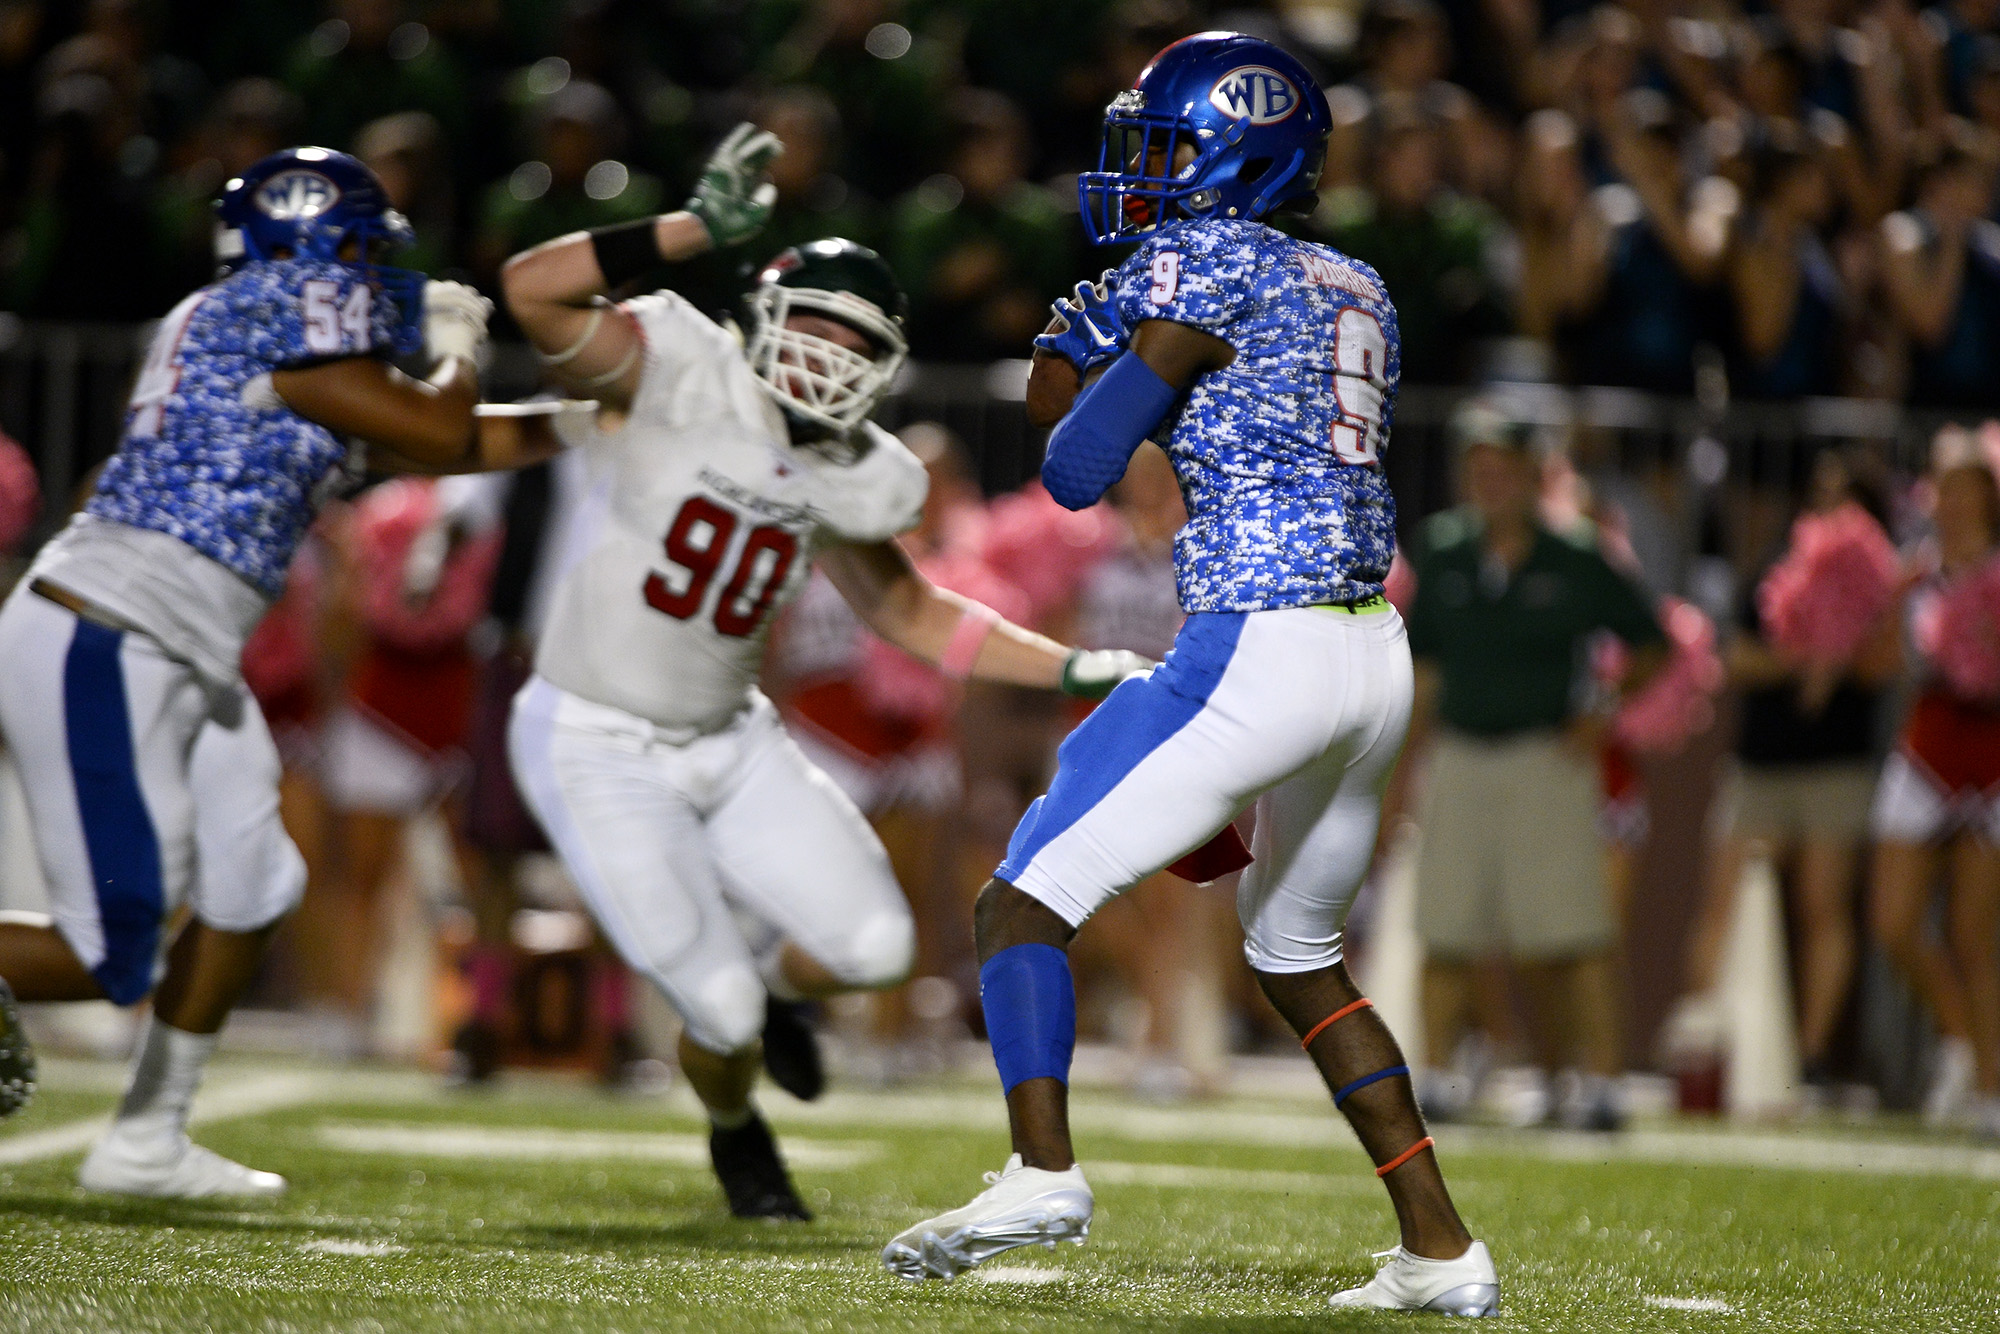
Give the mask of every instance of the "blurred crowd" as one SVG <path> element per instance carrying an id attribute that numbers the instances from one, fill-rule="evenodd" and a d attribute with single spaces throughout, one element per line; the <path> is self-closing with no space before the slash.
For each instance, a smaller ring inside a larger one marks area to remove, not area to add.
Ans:
<path id="1" fill-rule="evenodd" d="M 886 253 L 913 294 L 912 343 L 918 359 L 978 361 L 1021 355 L 1052 294 L 1116 256 L 1088 254 L 1076 235 L 1073 173 L 1096 165 L 1100 109 L 1170 39 L 1213 26 L 1274 37 L 1323 73 L 1337 123 L 1318 210 L 1295 225 L 1377 266 L 1401 312 L 1406 381 L 1460 383 L 1493 374 L 1690 393 L 1705 374 L 1745 399 L 1840 394 L 1976 407 L 2000 361 L 2000 228 L 1994 217 L 2000 146 L 2000 9 L 1989 0 L 1784 0 L 1739 4 L 1726 0 L 1285 0 L 1213 5 L 1187 0 L 333 0 L 325 4 L 5 0 L 0 6 L 0 286 L 5 308 L 37 318 L 113 319 L 154 317 L 210 269 L 207 204 L 223 180 L 272 148 L 305 140 L 351 150 L 372 163 L 419 230 L 418 268 L 490 284 L 504 256 L 550 236 L 668 208 L 682 199 L 707 145 L 734 120 L 752 117 L 783 139 L 777 219 L 753 245 L 681 276 L 690 293 L 719 308 L 747 266 L 802 238 L 845 233 Z"/>
<path id="2" fill-rule="evenodd" d="M 1731 592 L 1703 609 L 1680 598 L 1636 540 L 1642 531 L 1611 478 L 1580 473 L 1566 437 L 1509 413 L 1497 393 L 1460 407 L 1452 431 L 1460 504 L 1427 519 L 1388 589 L 1405 614 L 1418 673 L 1417 720 L 1388 804 L 1387 834 L 1413 816 L 1415 933 L 1423 944 L 1421 1099 L 1434 1120 L 1485 1110 L 1518 1119 L 1613 1130 L 1628 1114 L 1616 1076 L 1632 1056 L 1677 1072 L 1683 1108 L 1771 1114 L 1804 1107 L 1876 1106 L 1880 1091 L 1938 1124 L 1967 1123 L 2000 1137 L 2000 422 L 1939 432 L 1922 476 L 1895 476 L 1871 451 L 1826 448 Z M 1635 1046 L 1629 991 L 1648 973 L 1681 994 L 1654 1041 Z M 1516 1062 L 1566 1079 L 1533 1078 L 1501 1097 L 1486 1076 Z M 1692 798 L 1677 829 L 1654 823 L 1653 809 Z M 1894 1012 L 1921 1016 L 1891 1037 Z M 1641 877 L 1641 862 L 1667 866 L 1668 876 Z"/>
<path id="3" fill-rule="evenodd" d="M 315 4 L 0 1 L 0 308 L 39 320 L 152 319 L 212 271 L 209 201 L 228 177 L 278 146 L 317 141 L 364 157 L 418 229 L 414 266 L 488 287 L 504 257 L 552 236 L 675 207 L 714 138 L 747 117 L 782 139 L 776 217 L 756 241 L 684 267 L 673 281 L 709 310 L 724 308 L 749 268 L 790 243 L 840 233 L 880 248 L 909 288 L 914 356 L 975 363 L 1023 355 L 1052 298 L 1119 256 L 1082 245 L 1072 176 L 1096 164 L 1101 108 L 1163 44 L 1210 26 L 1269 35 L 1323 72 L 1337 122 L 1317 210 L 1294 225 L 1376 266 L 1400 312 L 1406 382 L 1544 381 L 1775 401 L 1834 394 L 1989 410 L 2000 365 L 2000 5 L 1991 0 L 1771 1 L 1387 0 L 1209 5 L 1169 0 L 345 0 Z M 1377 877 L 1356 914 L 1356 952 L 1390 948 L 1398 833 L 1413 821 L 1426 1106 L 1440 1117 L 1475 1108 L 1496 1063 L 1574 1072 L 1562 1096 L 1545 1081 L 1520 1118 L 1617 1125 L 1615 1076 L 1635 1051 L 1621 1020 L 1653 773 L 1692 747 L 1708 825 L 1669 850 L 1699 883 L 1670 1045 L 1696 1069 L 1728 1043 L 1728 966 L 1748 867 L 1774 868 L 1787 910 L 1796 1046 L 1814 1088 L 1881 1076 L 1857 1049 L 1854 999 L 1872 951 L 1935 1021 L 1928 1108 L 2000 1131 L 2000 524 L 1995 433 L 1946 432 L 1926 476 L 1893 478 L 1873 455 L 1819 454 L 1807 494 L 1743 491 L 1720 518 L 1734 577 L 1701 589 L 1677 476 L 1622 473 L 1596 436 L 1481 402 L 1453 426 L 1458 508 L 1416 525 L 1394 581 L 1426 682 L 1418 731 L 1391 793 Z M 377 1050 L 386 958 L 413 923 L 442 942 L 446 1036 L 469 1078 L 514 1061 L 585 1061 L 617 1078 L 645 1053 L 621 970 L 594 941 L 508 780 L 503 734 L 582 483 L 566 460 L 509 478 L 384 485 L 329 510 L 244 664 L 287 755 L 286 816 L 313 876 L 265 996 L 320 1017 L 331 1046 Z M 877 826 L 917 910 L 921 953 L 913 983 L 831 1017 L 885 1078 L 927 1064 L 979 1023 L 968 908 L 1078 713 L 1039 693 L 949 682 L 870 638 L 819 581 L 776 627 L 767 682 L 796 735 Z M 958 439 L 924 422 L 902 432 L 933 474 L 924 524 L 906 540 L 928 577 L 1066 641 L 1163 653 L 1178 626 L 1169 541 L 1185 516 L 1165 457 L 1145 449 L 1107 506 L 1075 516 L 1031 488 L 990 498 Z M 1162 875 L 1109 908 L 1074 950 L 1085 1033 L 1125 1043 L 1138 1087 L 1168 1097 L 1216 1087 L 1227 1055 L 1285 1033 L 1238 965 L 1231 895 Z M 449 834 L 436 866 L 413 875 L 413 826 Z M 451 889 L 426 920 L 409 888 L 443 879 Z"/>

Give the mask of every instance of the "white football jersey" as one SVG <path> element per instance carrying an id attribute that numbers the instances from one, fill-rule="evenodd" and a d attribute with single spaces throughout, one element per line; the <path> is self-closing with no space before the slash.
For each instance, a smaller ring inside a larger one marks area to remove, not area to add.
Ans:
<path id="1" fill-rule="evenodd" d="M 828 543 L 883 541 L 916 525 L 929 484 L 924 466 L 900 441 L 871 423 L 861 427 L 859 457 L 843 462 L 791 444 L 782 412 L 749 368 L 735 336 L 671 292 L 660 292 L 626 303 L 645 340 L 642 377 L 630 411 L 618 431 L 571 426 L 566 443 L 586 453 L 592 495 L 537 653 L 536 673 L 571 694 L 625 711 L 668 728 L 706 734 L 725 726 L 749 705 L 772 618 L 806 583 L 816 551 Z"/>

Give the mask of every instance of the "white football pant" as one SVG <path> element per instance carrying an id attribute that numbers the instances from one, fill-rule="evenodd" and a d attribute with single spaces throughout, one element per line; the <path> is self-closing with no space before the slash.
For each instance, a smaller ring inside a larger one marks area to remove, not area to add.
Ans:
<path id="1" fill-rule="evenodd" d="M 307 869 L 279 818 L 280 759 L 260 709 L 246 689 L 208 683 L 146 635 L 99 626 L 34 593 L 23 582 L 0 609 L 0 725 L 18 763 L 56 928 L 115 1003 L 133 1005 L 152 990 L 166 921 L 184 901 L 207 926 L 236 933 L 259 930 L 290 912 L 304 892 Z"/>
<path id="2" fill-rule="evenodd" d="M 757 956 L 788 940 L 844 983 L 858 990 L 893 985 L 907 975 L 914 956 L 914 922 L 880 842 L 852 802 L 804 757 L 763 695 L 727 729 L 709 735 L 683 739 L 629 713 L 578 698 L 535 676 L 515 698 L 508 742 L 517 783 L 613 945 L 630 966 L 651 978 L 682 1017 L 693 1042 L 718 1054 L 740 1051 L 759 1038 L 766 1006 Z"/>
<path id="3" fill-rule="evenodd" d="M 1358 614 L 1322 607 L 1190 615 L 1165 662 L 1148 676 L 1124 682 L 1062 743 L 1056 780 L 1022 819 L 998 875 L 1077 926 L 1113 897 L 1198 847 L 1255 800 L 1254 864 L 1241 877 L 1237 902 L 1251 967 L 1267 973 L 1298 973 L 1326 967 L 1342 959 L 1344 921 L 1370 866 L 1383 792 L 1405 739 L 1413 700 L 1413 670 L 1401 617 L 1386 607 Z"/>

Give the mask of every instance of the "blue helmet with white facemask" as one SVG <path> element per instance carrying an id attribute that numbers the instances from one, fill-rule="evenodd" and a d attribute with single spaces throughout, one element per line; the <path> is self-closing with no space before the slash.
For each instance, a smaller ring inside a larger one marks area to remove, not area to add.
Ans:
<path id="1" fill-rule="evenodd" d="M 1332 118 L 1325 96 L 1303 65 L 1272 42 L 1238 33 L 1208 32 L 1183 39 L 1163 49 L 1106 111 L 1099 170 L 1078 176 L 1084 230 L 1094 244 L 1108 244 L 1146 235 L 1165 222 L 1200 217 L 1260 219 L 1287 205 L 1310 204 L 1324 162 Z M 1193 161 L 1175 170 L 1176 149 L 1184 144 L 1194 148 Z"/>
<path id="2" fill-rule="evenodd" d="M 216 257 L 225 274 L 245 262 L 270 260 L 281 256 L 345 263 L 364 271 L 370 282 L 393 298 L 403 315 L 403 330 L 395 350 L 406 353 L 421 344 L 422 289 L 427 276 L 417 271 L 384 265 L 378 261 L 415 243 L 415 233 L 407 219 L 391 205 L 378 176 L 361 160 L 340 151 L 308 146 L 287 149 L 268 155 L 227 183 L 217 203 Z M 351 254 L 341 253 L 352 242 Z"/>

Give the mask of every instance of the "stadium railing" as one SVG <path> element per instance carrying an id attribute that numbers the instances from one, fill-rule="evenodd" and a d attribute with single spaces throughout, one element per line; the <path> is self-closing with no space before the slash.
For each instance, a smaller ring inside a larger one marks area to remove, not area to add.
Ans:
<path id="1" fill-rule="evenodd" d="M 1597 467 L 1647 475 L 1674 468 L 1697 490 L 1732 482 L 1785 490 L 1803 487 L 1813 455 L 1826 446 L 1865 447 L 1898 472 L 1916 471 L 1944 414 L 1908 411 L 1893 403 L 1829 398 L 1765 404 L 1665 398 L 1625 389 L 1511 385 L 1500 388 L 1513 410 L 1566 439 L 1573 453 Z M 51 497 L 66 496 L 115 446 L 132 377 L 143 357 L 151 325 L 31 322 L 0 312 L 0 427 L 29 449 Z M 1039 464 L 1044 434 L 1029 427 L 1022 410 L 1028 363 L 1009 360 L 986 365 L 913 364 L 880 415 L 889 427 L 925 418 L 942 422 L 966 442 L 989 494 L 1012 489 L 1031 477 Z M 1445 441 L 1451 413 L 1470 389 L 1409 384 L 1400 395 L 1386 465 L 1406 523 L 1449 502 L 1451 458 Z M 534 392 L 538 367 L 525 345 L 497 344 L 487 375 L 490 394 L 510 398 Z"/>
<path id="2" fill-rule="evenodd" d="M 1512 411 L 1563 443 L 1583 473 L 1639 481 L 1657 498 L 1683 562 L 1702 553 L 1743 564 L 1747 552 L 1731 551 L 1728 493 L 1754 491 L 1779 501 L 1804 489 L 1815 454 L 1828 447 L 1865 451 L 1904 477 L 1920 471 L 1944 414 L 1911 411 L 1889 402 L 1813 398 L 1785 403 L 1729 403 L 1712 382 L 1703 398 L 1665 398 L 1625 389 L 1510 385 L 1491 387 Z M 145 352 L 151 325 L 28 322 L 0 312 L 0 427 L 23 444 L 39 467 L 47 503 L 39 538 L 59 525 L 80 482 L 116 445 L 130 385 Z M 985 366 L 913 364 L 880 415 L 890 428 L 918 420 L 938 420 L 964 440 L 989 494 L 1010 490 L 1035 475 L 1045 437 L 1027 424 L 1023 408 L 1028 362 L 1004 361 Z M 1654 840 L 1641 875 L 1634 931 L 1672 939 L 1695 894 L 1701 821 L 1713 780 L 1715 741 L 1654 774 Z M 1386 462 L 1404 528 L 1451 501 L 1450 420 L 1470 389 L 1412 385 L 1401 390 Z M 1630 1003 L 1638 1050 L 1671 999 L 1671 962 L 1634 970 Z M 508 398 L 534 393 L 539 368 L 528 347 L 501 342 L 486 373 L 489 396 Z M 1692 596 L 1726 612 L 1728 580 L 1720 597 Z M 1678 582 L 1695 583 L 1685 562 Z"/>

